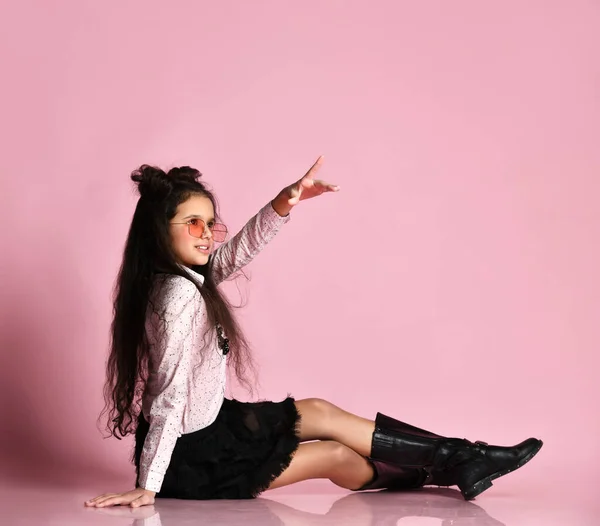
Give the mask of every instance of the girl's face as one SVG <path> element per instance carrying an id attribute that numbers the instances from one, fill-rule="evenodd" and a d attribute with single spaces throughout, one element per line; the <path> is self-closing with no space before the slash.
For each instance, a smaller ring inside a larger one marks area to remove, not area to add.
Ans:
<path id="1" fill-rule="evenodd" d="M 170 230 L 172 246 L 176 256 L 181 264 L 190 267 L 194 265 L 203 265 L 207 263 L 214 244 L 210 228 L 214 222 L 214 208 L 209 198 L 201 195 L 193 195 L 178 206 L 176 214 L 170 221 Z M 189 224 L 203 223 L 209 227 L 203 230 L 202 237 L 195 237 L 189 234 Z"/>

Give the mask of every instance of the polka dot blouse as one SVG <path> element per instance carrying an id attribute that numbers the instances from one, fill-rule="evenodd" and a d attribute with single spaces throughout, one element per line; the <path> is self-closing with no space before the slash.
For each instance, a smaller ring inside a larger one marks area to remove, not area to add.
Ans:
<path id="1" fill-rule="evenodd" d="M 193 282 L 181 276 L 168 275 L 157 278 L 146 320 L 146 331 L 150 348 L 149 378 L 142 400 L 142 410 L 149 426 L 140 461 L 139 487 L 159 493 L 178 436 L 202 429 L 215 421 L 224 400 L 226 381 L 226 358 L 218 345 L 216 326 L 208 328 L 204 301 Z M 289 220 L 290 216 L 280 217 L 269 202 L 231 239 L 217 248 L 213 254 L 213 274 L 216 284 L 220 283 L 249 263 Z M 188 267 L 182 267 L 197 284 L 203 285 L 204 277 Z"/>

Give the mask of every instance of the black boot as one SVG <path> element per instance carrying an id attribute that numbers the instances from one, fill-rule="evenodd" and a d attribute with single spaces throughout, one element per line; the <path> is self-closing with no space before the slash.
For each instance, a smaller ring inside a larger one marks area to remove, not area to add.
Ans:
<path id="1" fill-rule="evenodd" d="M 372 480 L 357 490 L 356 491 L 375 489 L 382 489 L 401 490 L 418 488 L 423 486 L 428 477 L 428 473 L 424 470 L 420 468 L 406 468 L 394 463 L 381 461 L 368 457 L 367 459 L 373 467 L 374 472 L 374 476 Z"/>
<path id="2" fill-rule="evenodd" d="M 402 424 L 404 432 L 436 438 L 444 438 L 415 427 L 392 419 L 380 413 L 377 413 L 376 426 L 372 439 L 371 454 L 367 459 L 371 464 L 375 473 L 373 479 L 359 490 L 378 489 L 390 489 L 394 490 L 407 489 L 413 489 L 421 487 L 431 478 L 429 472 L 424 467 L 416 466 L 407 466 L 399 464 L 395 457 L 389 458 L 379 453 L 386 450 L 385 438 L 382 432 L 382 428 L 393 429 Z"/>
<path id="3" fill-rule="evenodd" d="M 463 439 L 447 438 L 413 426 L 378 413 L 374 432 L 370 459 L 373 463 L 377 474 L 375 478 L 370 484 L 376 487 L 392 487 L 394 469 L 398 470 L 398 488 L 417 487 L 428 484 L 443 486 L 457 485 L 466 500 L 471 500 L 492 485 L 491 481 L 520 467 L 533 458 L 543 445 L 540 440 L 531 438 L 513 447 L 490 446 L 482 441 L 473 443 Z M 379 485 L 387 481 L 387 486 Z M 378 484 L 380 470 L 382 475 Z"/>

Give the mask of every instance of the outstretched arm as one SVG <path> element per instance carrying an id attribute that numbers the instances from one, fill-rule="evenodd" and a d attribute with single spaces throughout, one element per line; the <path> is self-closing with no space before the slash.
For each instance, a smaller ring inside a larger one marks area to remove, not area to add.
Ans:
<path id="1" fill-rule="evenodd" d="M 329 184 L 315 178 L 316 173 L 323 161 L 322 155 L 301 179 L 286 187 L 269 203 L 264 207 L 231 239 L 215 250 L 212 260 L 212 269 L 213 279 L 217 285 L 249 263 L 266 245 L 277 233 L 283 224 L 289 222 L 291 209 L 303 200 L 318 196 L 326 192 L 334 192 L 339 190 L 339 186 Z"/>
<path id="2" fill-rule="evenodd" d="M 212 257 L 212 278 L 217 285 L 249 263 L 273 238 L 284 224 L 290 220 L 290 216 L 281 217 L 275 210 L 271 202 L 265 205 L 256 215 L 252 217 L 240 231 L 228 241 L 216 249 Z"/>

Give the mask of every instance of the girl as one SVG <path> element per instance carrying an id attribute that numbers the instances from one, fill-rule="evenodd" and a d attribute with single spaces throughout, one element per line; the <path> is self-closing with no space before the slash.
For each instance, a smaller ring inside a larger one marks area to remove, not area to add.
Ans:
<path id="1" fill-rule="evenodd" d="M 378 413 L 374 422 L 349 413 L 319 398 L 295 401 L 291 396 L 280 402 L 244 403 L 224 397 L 227 363 L 232 366 L 241 382 L 248 386 L 245 373 L 252 364 L 249 347 L 227 301 L 216 286 L 250 262 L 290 219 L 290 210 L 300 202 L 340 188 L 314 178 L 322 162 L 321 156 L 303 178 L 285 188 L 226 243 L 227 228 L 220 222 L 216 198 L 200 180 L 201 173 L 189 167 L 174 168 L 168 172 L 144 164 L 130 176 L 137 183 L 140 196 L 132 220 L 117 281 L 105 396 L 111 435 L 119 438 L 135 432 L 136 488 L 128 492 L 103 494 L 84 503 L 88 506 L 128 505 L 135 507 L 151 504 L 159 497 L 193 499 L 252 498 L 269 489 L 312 478 L 328 478 L 337 485 L 352 490 L 417 488 L 425 485 L 458 486 L 465 499 L 472 499 L 493 484 L 492 480 L 524 465 L 541 449 L 542 441 L 532 438 L 509 448 L 437 435 Z"/>

